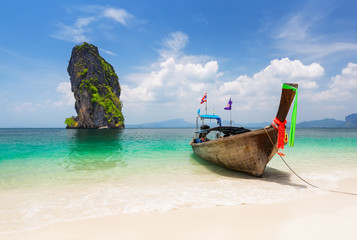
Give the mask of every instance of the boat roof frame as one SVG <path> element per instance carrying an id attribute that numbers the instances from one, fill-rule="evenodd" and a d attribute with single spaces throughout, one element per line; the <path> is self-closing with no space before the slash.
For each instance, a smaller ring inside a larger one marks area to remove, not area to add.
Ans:
<path id="1" fill-rule="evenodd" d="M 209 119 L 213 119 L 217 120 L 217 122 L 219 125 L 220 126 L 222 125 L 221 118 L 217 115 L 200 115 L 198 116 L 202 119 L 200 120 Z"/>

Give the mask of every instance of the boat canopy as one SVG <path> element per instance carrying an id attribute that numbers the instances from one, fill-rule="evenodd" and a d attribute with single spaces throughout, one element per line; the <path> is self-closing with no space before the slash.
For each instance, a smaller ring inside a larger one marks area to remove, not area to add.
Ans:
<path id="1" fill-rule="evenodd" d="M 212 131 L 218 131 L 224 133 L 226 135 L 234 135 L 247 132 L 248 132 L 252 131 L 243 127 L 239 127 L 225 126 L 224 127 L 220 126 L 218 127 L 216 127 L 208 129 L 207 132 L 208 133 Z"/>
<path id="2" fill-rule="evenodd" d="M 221 125 L 221 118 L 217 115 L 200 115 L 201 119 L 201 120 L 208 119 L 216 119 L 218 124 L 219 124 L 220 127 Z"/>

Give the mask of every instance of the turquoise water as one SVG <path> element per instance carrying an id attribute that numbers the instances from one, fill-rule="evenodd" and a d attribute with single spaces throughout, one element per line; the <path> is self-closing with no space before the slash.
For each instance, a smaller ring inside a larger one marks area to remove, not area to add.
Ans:
<path id="1" fill-rule="evenodd" d="M 274 157 L 268 166 L 262 178 L 256 178 L 211 165 L 193 154 L 189 142 L 192 138 L 194 129 L 146 129 L 100 130 L 32 129 L 0 129 L 0 232 L 15 231 L 38 227 L 49 222 L 124 213 L 163 211 L 175 209 L 213 207 L 211 206 L 233 206 L 241 204 L 247 204 L 279 202 L 321 193 L 308 187 L 293 175 L 278 157 Z M 298 129 L 296 133 L 295 148 L 285 148 L 286 160 L 301 176 L 317 185 L 333 188 L 339 180 L 357 177 L 357 129 Z"/>

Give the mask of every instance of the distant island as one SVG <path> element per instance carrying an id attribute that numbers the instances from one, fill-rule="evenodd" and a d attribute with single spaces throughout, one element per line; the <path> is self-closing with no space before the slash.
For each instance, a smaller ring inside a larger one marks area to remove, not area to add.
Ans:
<path id="1" fill-rule="evenodd" d="M 345 121 L 326 118 L 326 119 L 310 121 L 305 121 L 297 124 L 296 128 L 357 128 L 357 114 L 352 114 L 345 117 Z M 126 128 L 195 128 L 197 124 L 193 123 L 187 122 L 183 119 L 174 119 L 170 120 L 158 122 L 146 123 L 139 124 L 127 125 L 126 124 Z M 271 124 L 270 122 L 251 123 L 241 124 L 232 122 L 234 126 L 242 126 L 248 128 L 262 128 Z M 223 125 L 229 125 L 229 121 L 223 121 Z M 287 125 L 289 128 L 289 123 Z"/>
<path id="2" fill-rule="evenodd" d="M 309 121 L 305 121 L 300 123 L 295 126 L 298 128 L 357 128 L 357 114 L 352 114 L 345 117 L 345 121 L 332 119 L 327 118 L 322 120 Z"/>

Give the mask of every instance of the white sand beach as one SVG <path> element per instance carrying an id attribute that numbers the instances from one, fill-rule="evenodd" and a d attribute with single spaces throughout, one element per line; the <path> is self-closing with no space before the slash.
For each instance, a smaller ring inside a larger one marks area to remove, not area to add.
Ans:
<path id="1" fill-rule="evenodd" d="M 39 228 L 25 231 L 9 233 L 0 235 L 0 239 L 15 240 L 35 240 L 44 239 L 48 240 L 79 239 L 87 240 L 96 239 L 108 240 L 113 239 L 291 239 L 338 239 L 342 240 L 349 239 L 357 239 L 357 196 L 333 193 L 317 190 L 319 194 L 301 199 L 292 199 L 282 203 L 241 205 L 233 207 L 217 207 L 202 209 L 173 210 L 165 212 L 140 213 L 124 214 L 61 222 L 53 222 Z M 337 190 L 344 191 L 357 192 L 357 177 L 338 182 Z"/>

